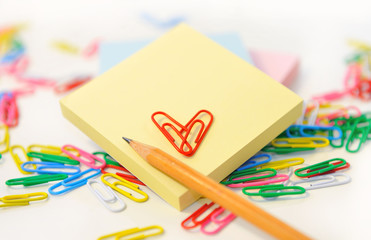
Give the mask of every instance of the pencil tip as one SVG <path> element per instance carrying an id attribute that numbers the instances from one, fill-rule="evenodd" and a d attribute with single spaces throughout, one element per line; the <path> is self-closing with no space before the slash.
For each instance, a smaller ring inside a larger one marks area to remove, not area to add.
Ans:
<path id="1" fill-rule="evenodd" d="M 128 143 L 129 143 L 133 140 L 128 138 L 123 137 L 122 138 Z"/>

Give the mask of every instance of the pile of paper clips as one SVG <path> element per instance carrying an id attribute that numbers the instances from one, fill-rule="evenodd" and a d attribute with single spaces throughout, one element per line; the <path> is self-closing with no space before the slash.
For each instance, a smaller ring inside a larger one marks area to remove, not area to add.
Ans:
<path id="1" fill-rule="evenodd" d="M 122 211 L 126 205 L 116 194 L 116 192 L 136 202 L 143 202 L 148 200 L 148 195 L 143 191 L 134 183 L 145 185 L 123 167 L 114 160 L 105 152 L 96 152 L 92 154 L 71 145 L 65 145 L 61 147 L 40 145 L 35 144 L 28 147 L 27 151 L 20 145 L 14 145 L 8 148 L 10 153 L 14 160 L 17 167 L 22 174 L 39 174 L 33 176 L 10 179 L 5 182 L 9 186 L 22 185 L 26 187 L 58 181 L 57 183 L 49 187 L 48 192 L 53 195 L 57 195 L 64 194 L 87 184 L 89 188 L 108 209 L 114 212 Z M 137 193 L 143 197 L 136 197 L 118 187 L 119 185 Z M 113 168 L 120 171 L 115 174 L 106 172 L 108 168 Z M 101 193 L 96 186 L 98 184 L 107 193 Z M 96 177 L 101 174 L 101 182 L 92 178 Z M 88 168 L 82 171 L 81 163 Z M 100 154 L 104 158 L 98 157 Z M 2 205 L 3 207 L 12 205 Z"/>
<path id="2" fill-rule="evenodd" d="M 358 41 L 353 40 L 348 42 L 356 51 L 348 57 L 347 61 L 348 65 L 343 84 L 343 89 L 334 91 L 324 94 L 316 96 L 312 99 L 322 102 L 323 101 L 331 101 L 336 100 L 342 98 L 346 96 L 352 96 L 364 100 L 371 100 L 371 46 L 365 43 Z"/>
<path id="3" fill-rule="evenodd" d="M 310 101 L 304 105 L 303 113 L 296 124 L 291 126 L 265 147 L 261 151 L 266 153 L 260 153 L 252 157 L 220 183 L 232 188 L 241 188 L 243 194 L 247 195 L 251 200 L 258 201 L 284 200 L 308 197 L 307 191 L 316 189 L 341 185 L 351 182 L 351 177 L 344 173 L 351 165 L 342 158 L 334 158 L 304 167 L 299 166 L 305 164 L 304 158 L 294 157 L 278 160 L 273 160 L 271 153 L 278 155 L 312 151 L 318 148 L 332 147 L 337 148 L 344 146 L 347 151 L 351 153 L 358 152 L 367 141 L 371 139 L 371 113 L 363 113 L 355 106 L 346 107 L 339 105 L 314 101 Z M 223 218 L 218 217 L 224 210 L 219 207 L 215 207 L 213 203 L 203 205 L 182 222 L 182 227 L 186 229 L 193 229 L 198 227 L 202 233 L 210 235 L 218 232 L 230 223 L 235 217 L 231 212 Z M 294 166 L 300 167 L 293 171 Z"/>
<path id="4" fill-rule="evenodd" d="M 67 92 L 76 88 L 77 87 L 82 85 L 90 80 L 92 76 L 78 76 L 68 79 L 62 83 L 58 84 L 59 81 L 43 77 L 34 77 L 27 75 L 27 74 L 31 61 L 27 53 L 25 44 L 21 41 L 21 33 L 26 27 L 23 25 L 16 25 L 7 27 L 0 28 L 0 76 L 5 75 L 12 77 L 20 83 L 25 84 L 25 85 L 22 89 L 14 91 L 14 96 L 34 92 L 36 88 L 40 87 L 53 89 L 55 93 L 59 94 Z M 89 58 L 97 54 L 100 40 L 93 40 L 86 48 L 80 51 L 76 48 L 75 50 L 82 53 L 80 54 L 85 58 Z M 60 41 L 52 45 L 61 51 L 68 52 L 67 50 L 73 48 L 70 44 Z"/>

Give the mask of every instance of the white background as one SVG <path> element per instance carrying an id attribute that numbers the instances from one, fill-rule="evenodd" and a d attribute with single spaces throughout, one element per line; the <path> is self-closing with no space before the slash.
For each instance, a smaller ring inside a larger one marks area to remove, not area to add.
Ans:
<path id="1" fill-rule="evenodd" d="M 346 44 L 347 39 L 352 38 L 371 42 L 370 1 L 296 1 L 292 0 L 276 1 L 180 1 L 76 0 L 50 1 L 0 0 L 0 26 L 18 23 L 28 23 L 28 27 L 22 34 L 33 63 L 29 73 L 34 76 L 48 76 L 61 80 L 79 74 L 96 74 L 98 70 L 98 59 L 86 60 L 77 56 L 70 56 L 54 50 L 51 46 L 52 40 L 65 40 L 82 47 L 96 37 L 109 41 L 145 39 L 159 36 L 167 30 L 160 29 L 140 17 L 145 12 L 163 21 L 183 15 L 189 25 L 206 34 L 232 32 L 238 32 L 248 48 L 282 51 L 298 55 L 301 61 L 300 74 L 290 88 L 305 99 L 328 90 L 340 89 L 345 69 L 344 59 L 352 49 Z M 128 206 L 121 213 L 112 213 L 105 209 L 85 186 L 62 196 L 50 196 L 46 202 L 34 203 L 30 206 L 0 209 L 0 239 L 96 239 L 100 236 L 120 230 L 157 224 L 164 227 L 165 234 L 153 239 L 271 239 L 268 235 L 241 219 L 236 220 L 216 236 L 206 236 L 197 231 L 184 231 L 179 223 L 199 207 L 203 201 L 199 201 L 180 213 L 148 189 L 143 188 L 150 196 L 149 201 L 140 204 L 124 199 Z M 311 191 L 307 198 L 293 200 L 262 202 L 256 204 L 291 225 L 316 239 L 370 239 L 371 209 L 370 184 L 371 154 L 370 141 L 358 154 L 349 154 L 343 149 L 328 148 L 308 154 L 294 155 L 304 157 L 306 162 L 310 164 L 336 157 L 344 157 L 352 166 L 347 172 L 352 178 L 352 183 L 341 186 Z M 57 145 L 72 144 L 91 152 L 101 149 L 61 116 L 58 101 L 60 97 L 50 90 L 42 89 L 33 94 L 19 99 L 20 117 L 19 126 L 10 130 L 11 144 L 20 144 L 26 147 L 33 143 Z M 47 190 L 48 186 L 28 188 L 10 188 L 5 185 L 5 180 L 21 176 L 8 152 L 0 161 L 0 196 Z M 371 110 L 371 103 L 347 98 L 339 102 L 345 105 L 358 105 L 363 111 Z M 12 78 L 0 77 L 0 91 L 19 87 Z M 274 159 L 284 158 L 276 155 Z"/>

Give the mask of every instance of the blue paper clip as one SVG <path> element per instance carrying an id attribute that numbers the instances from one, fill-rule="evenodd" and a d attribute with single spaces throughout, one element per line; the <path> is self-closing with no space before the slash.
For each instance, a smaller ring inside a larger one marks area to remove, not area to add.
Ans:
<path id="1" fill-rule="evenodd" d="M 67 178 L 62 181 L 62 185 L 66 187 L 74 186 L 74 185 L 82 183 L 86 184 L 89 179 L 101 174 L 101 170 L 99 169 L 93 169 L 91 168 L 84 171 L 71 176 L 68 178 Z M 81 179 L 77 179 L 89 173 L 92 172 L 94 173 Z M 77 181 L 74 181 L 75 180 Z"/>
<path id="2" fill-rule="evenodd" d="M 317 126 L 313 126 L 303 125 L 299 128 L 300 134 L 304 137 L 324 137 L 328 139 L 329 140 L 337 140 L 342 138 L 342 131 L 339 127 Z M 308 130 L 315 131 L 319 131 L 323 132 L 325 131 L 332 132 L 331 136 L 329 133 L 327 136 L 322 135 L 318 135 L 307 133 Z M 333 133 L 335 132 L 336 130 L 339 134 L 335 137 Z"/>
<path id="3" fill-rule="evenodd" d="M 338 127 L 334 126 L 330 127 L 326 126 L 321 126 L 301 125 L 291 125 L 290 127 L 286 129 L 286 133 L 288 137 L 292 138 L 303 137 L 323 137 L 328 139 L 329 140 L 336 140 L 341 139 L 343 134 L 342 130 Z M 332 134 L 328 134 L 327 136 L 315 133 L 318 131 L 324 132 L 327 131 Z M 336 132 L 336 130 L 339 134 L 335 137 L 334 132 Z"/>
<path id="4" fill-rule="evenodd" d="M 59 191 L 55 191 L 53 190 L 59 187 L 63 187 L 62 182 L 64 181 L 62 181 L 55 184 L 50 187 L 49 186 L 48 192 L 53 195 L 59 195 L 68 192 L 85 185 L 87 183 L 85 182 L 81 182 L 72 186 L 66 187 L 63 189 Z"/>
<path id="5" fill-rule="evenodd" d="M 259 154 L 254 156 L 249 159 L 236 170 L 237 171 L 245 170 L 246 169 L 255 167 L 262 164 L 268 163 L 273 158 L 268 154 Z M 258 161 L 254 159 L 266 158 L 265 157 L 268 159 Z"/>
<path id="6" fill-rule="evenodd" d="M 21 165 L 22 170 L 26 171 L 27 172 L 35 172 L 41 174 L 65 174 L 72 175 L 77 174 L 80 172 L 80 168 L 75 166 L 66 166 L 62 164 L 57 163 L 45 162 L 37 162 L 29 161 L 31 162 L 26 162 Z M 57 171 L 52 169 L 71 169 L 76 171 Z M 28 165 L 31 164 L 38 166 L 36 167 L 36 169 L 27 168 L 26 165 Z M 40 165 L 41 166 L 39 166 L 36 165 Z M 51 170 L 46 170 L 49 169 Z"/>
<path id="7" fill-rule="evenodd" d="M 88 169 L 84 171 L 71 176 L 56 184 L 52 186 L 48 189 L 48 192 L 53 195 L 59 195 L 73 190 L 77 188 L 85 185 L 89 179 L 96 176 L 100 174 L 100 169 Z M 95 172 L 95 173 L 91 175 L 76 181 L 72 181 L 86 174 L 90 172 Z M 57 189 L 59 187 L 63 187 L 65 188 L 59 191 L 55 191 L 56 187 Z"/>

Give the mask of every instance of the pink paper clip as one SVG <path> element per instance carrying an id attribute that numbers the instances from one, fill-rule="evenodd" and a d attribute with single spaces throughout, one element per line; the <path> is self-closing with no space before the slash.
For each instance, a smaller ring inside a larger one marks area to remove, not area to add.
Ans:
<path id="1" fill-rule="evenodd" d="M 27 77 L 19 74 L 15 74 L 16 77 L 19 82 L 26 83 L 36 87 L 54 87 L 56 84 L 57 83 L 53 80 L 47 78 L 39 77 L 41 78 L 35 77 Z"/>
<path id="2" fill-rule="evenodd" d="M 9 127 L 13 127 L 18 125 L 18 116 L 19 118 L 18 111 L 18 107 L 16 101 L 16 99 L 14 95 L 10 93 L 4 93 L 0 101 L 0 118 L 1 122 L 2 122 Z"/>
<path id="3" fill-rule="evenodd" d="M 267 178 L 269 179 L 256 180 L 248 181 L 248 182 L 229 184 L 227 185 L 228 187 L 235 188 L 251 186 L 257 186 L 266 185 L 274 183 L 283 182 L 288 180 L 289 178 L 289 176 L 285 174 L 278 174 L 273 177 Z M 240 177 L 233 180 L 238 180 L 246 178 L 247 177 Z M 262 174 L 253 176 L 258 177 L 266 175 L 267 174 Z"/>
<path id="4" fill-rule="evenodd" d="M 82 56 L 86 58 L 90 58 L 97 54 L 101 40 L 99 39 L 95 39 L 83 50 L 82 51 Z"/>
<path id="5" fill-rule="evenodd" d="M 102 159 L 96 156 L 74 146 L 70 145 L 65 145 L 61 148 L 62 152 L 63 152 L 73 159 L 78 161 L 86 165 L 91 168 L 96 169 L 100 169 L 105 167 L 106 166 L 106 162 Z M 80 155 L 81 156 L 77 156 L 71 153 L 68 149 L 72 150 L 76 150 Z M 101 165 L 95 165 L 96 161 L 101 162 Z"/>
<path id="6" fill-rule="evenodd" d="M 212 235 L 217 233 L 220 231 L 232 221 L 237 217 L 232 213 L 228 214 L 227 216 L 222 219 L 219 219 L 218 216 L 222 214 L 225 210 L 224 208 L 220 208 L 214 212 L 211 216 L 208 221 L 203 223 L 200 228 L 201 232 L 207 235 Z M 214 225 L 215 224 L 217 227 L 212 230 L 207 230 L 207 227 L 210 227 L 210 225 Z M 210 223 L 215 223 L 213 224 Z"/>

